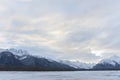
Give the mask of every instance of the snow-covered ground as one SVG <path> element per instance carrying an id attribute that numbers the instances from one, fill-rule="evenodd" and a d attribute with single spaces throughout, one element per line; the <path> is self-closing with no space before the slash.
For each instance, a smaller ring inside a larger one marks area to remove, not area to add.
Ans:
<path id="1" fill-rule="evenodd" d="M 0 72 L 0 80 L 119 80 L 120 78 L 120 71 L 73 71 L 73 72 L 71 71 L 69 72 Z"/>

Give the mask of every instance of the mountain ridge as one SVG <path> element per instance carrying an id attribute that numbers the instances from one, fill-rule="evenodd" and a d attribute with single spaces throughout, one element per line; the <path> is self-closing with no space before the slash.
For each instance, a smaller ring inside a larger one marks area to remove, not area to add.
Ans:
<path id="1" fill-rule="evenodd" d="M 100 70 L 110 70 L 114 69 L 112 70 L 117 69 L 119 70 L 120 68 L 120 56 L 115 55 L 113 56 L 112 56 L 108 58 L 102 60 L 96 64 L 93 68 L 93 69 Z"/>
<path id="2" fill-rule="evenodd" d="M 76 69 L 68 65 L 64 64 L 58 62 L 53 60 L 54 61 L 50 60 L 46 59 L 47 58 L 42 58 L 38 57 L 28 54 L 23 54 L 23 52 L 21 51 L 19 52 L 15 51 L 18 53 L 22 53 L 23 55 L 12 53 L 11 49 L 10 52 L 7 48 L 7 50 L 2 50 L 0 53 L 0 70 L 18 70 L 33 71 L 57 71 L 70 70 L 74 70 Z"/>
<path id="3" fill-rule="evenodd" d="M 15 49 L 11 48 L 13 49 L 0 49 L 0 70 L 18 70 L 35 71 L 64 71 L 68 70 L 66 71 L 83 70 L 120 70 L 120 56 L 115 55 L 111 57 L 104 59 L 103 59 L 97 63 L 95 64 L 91 64 L 83 63 L 79 61 L 75 61 L 63 60 L 54 60 L 43 57 L 33 56 L 35 55 L 31 55 L 25 50 L 19 49 Z"/>

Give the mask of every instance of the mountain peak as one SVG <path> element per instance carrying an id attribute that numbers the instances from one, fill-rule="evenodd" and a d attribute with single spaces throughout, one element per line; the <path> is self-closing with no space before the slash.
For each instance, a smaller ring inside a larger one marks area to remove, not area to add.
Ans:
<path id="1" fill-rule="evenodd" d="M 112 69 L 120 69 L 120 56 L 114 55 L 106 59 L 101 60 L 100 62 L 93 67 L 93 69 L 109 69 L 107 70 Z"/>
<path id="2" fill-rule="evenodd" d="M 6 49 L 16 55 L 21 56 L 30 54 L 25 50 L 19 49 L 9 48 L 11 49 Z"/>
<path id="3" fill-rule="evenodd" d="M 101 60 L 100 63 L 110 63 L 110 62 L 114 64 L 115 62 L 119 63 L 120 61 L 120 56 L 114 55 L 106 59 Z"/>

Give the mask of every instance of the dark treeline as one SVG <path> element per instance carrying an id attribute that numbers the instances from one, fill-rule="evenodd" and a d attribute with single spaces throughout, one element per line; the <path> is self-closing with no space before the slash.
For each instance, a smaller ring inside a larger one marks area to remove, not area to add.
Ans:
<path id="1" fill-rule="evenodd" d="M 48 68 L 38 67 L 34 66 L 36 67 L 32 66 L 0 66 L 0 71 L 77 71 L 77 69 L 73 69 L 63 68 Z"/>
<path id="2" fill-rule="evenodd" d="M 120 69 L 77 69 L 73 68 L 75 69 L 61 68 L 46 68 L 33 66 L 0 66 L 0 71 L 107 71 L 120 70 Z"/>

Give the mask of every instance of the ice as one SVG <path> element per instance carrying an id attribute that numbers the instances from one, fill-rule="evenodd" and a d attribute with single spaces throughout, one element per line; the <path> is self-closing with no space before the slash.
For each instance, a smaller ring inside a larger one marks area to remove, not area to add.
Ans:
<path id="1" fill-rule="evenodd" d="M 5 71 L 1 71 L 0 74 L 0 80 L 119 80 L 120 78 L 120 71 L 70 71 L 62 72 L 64 71 L 60 72 L 19 72 L 15 71 L 11 72 L 7 71 L 9 72 Z"/>

